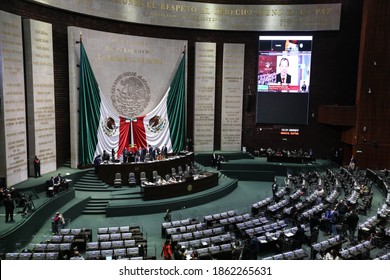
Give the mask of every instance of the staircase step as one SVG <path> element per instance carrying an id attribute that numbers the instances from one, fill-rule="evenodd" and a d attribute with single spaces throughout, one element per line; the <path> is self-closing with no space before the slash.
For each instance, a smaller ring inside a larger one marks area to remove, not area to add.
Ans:
<path id="1" fill-rule="evenodd" d="M 78 181 L 75 185 L 83 186 L 88 187 L 101 187 L 108 186 L 108 185 L 102 182 L 88 182 Z"/>
<path id="2" fill-rule="evenodd" d="M 101 214 L 105 215 L 106 213 L 105 208 L 104 210 L 100 210 L 100 209 L 98 210 L 85 210 L 81 213 L 84 215 L 103 215 Z"/>
<path id="3" fill-rule="evenodd" d="M 95 203 L 87 204 L 85 207 L 85 209 L 90 208 L 96 209 L 97 208 L 102 208 L 100 209 L 106 208 L 107 204 L 108 206 L 108 200 L 107 202 Z"/>
<path id="4" fill-rule="evenodd" d="M 76 184 L 74 187 L 77 191 L 81 191 L 96 192 L 107 192 L 107 187 L 80 187 L 82 186 L 78 187 Z"/>
<path id="5" fill-rule="evenodd" d="M 90 204 L 95 203 L 95 204 L 98 203 L 108 203 L 110 199 L 111 198 L 91 198 L 88 203 L 92 203 Z"/>
<path id="6" fill-rule="evenodd" d="M 96 210 L 101 209 L 99 210 L 106 209 L 107 205 L 108 204 L 100 205 L 93 205 L 87 204 L 89 205 L 85 206 L 84 210 Z"/>
<path id="7" fill-rule="evenodd" d="M 91 178 L 85 177 L 83 177 L 79 179 L 78 182 L 93 183 L 93 184 L 100 183 L 105 183 L 103 182 L 97 178 L 89 177 Z"/>

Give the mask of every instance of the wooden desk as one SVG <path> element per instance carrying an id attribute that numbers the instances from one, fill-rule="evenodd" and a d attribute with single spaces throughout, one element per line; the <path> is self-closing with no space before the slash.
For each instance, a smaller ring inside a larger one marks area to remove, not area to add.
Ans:
<path id="1" fill-rule="evenodd" d="M 285 156 L 267 156 L 267 162 L 273 162 L 292 163 L 310 163 L 315 162 L 315 157 L 305 156 L 289 156 L 291 157 Z"/>
<path id="2" fill-rule="evenodd" d="M 197 192 L 211 188 L 218 185 L 218 173 L 205 172 L 200 175 L 202 176 L 190 181 L 179 182 L 171 184 L 161 185 L 158 186 L 154 185 L 147 185 L 141 187 L 141 191 L 143 195 L 144 200 L 150 200 L 167 198 L 189 194 Z"/>

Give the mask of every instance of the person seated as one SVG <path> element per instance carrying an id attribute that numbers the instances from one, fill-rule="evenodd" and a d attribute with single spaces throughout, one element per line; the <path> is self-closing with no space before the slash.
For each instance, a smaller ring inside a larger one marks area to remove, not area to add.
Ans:
<path id="1" fill-rule="evenodd" d="M 173 176 L 171 176 L 168 181 L 168 183 L 172 184 L 173 183 L 177 183 L 177 179 Z"/>
<path id="2" fill-rule="evenodd" d="M 60 172 L 54 179 L 54 181 L 55 191 L 58 192 L 62 191 L 65 187 L 64 186 L 64 179 L 62 177 Z"/>
<path id="3" fill-rule="evenodd" d="M 340 260 L 340 256 L 339 258 L 337 250 L 333 249 L 332 249 L 328 252 L 327 252 L 324 258 L 324 260 Z"/>
<path id="4" fill-rule="evenodd" d="M 300 249 L 302 245 L 305 241 L 306 236 L 305 233 L 304 228 L 298 222 L 297 226 L 297 230 L 293 236 L 292 237 L 293 241 L 294 239 L 297 245 Z"/>
<path id="5" fill-rule="evenodd" d="M 283 156 L 282 152 L 279 150 L 278 150 L 275 155 L 279 157 Z"/>
<path id="6" fill-rule="evenodd" d="M 324 189 L 320 186 L 321 187 L 317 187 L 319 188 L 314 192 L 316 196 L 317 197 L 316 202 L 317 205 L 321 203 L 325 195 L 325 193 Z"/>
<path id="7" fill-rule="evenodd" d="M 155 180 L 155 185 L 160 186 L 163 184 L 163 181 L 161 177 L 158 177 L 156 181 Z"/>
<path id="8" fill-rule="evenodd" d="M 191 260 L 198 260 L 199 259 L 199 255 L 197 251 L 195 250 L 194 250 L 191 255 L 190 261 Z"/>
<path id="9" fill-rule="evenodd" d="M 369 190 L 367 186 L 368 185 L 363 184 L 360 188 L 359 192 L 361 197 L 365 196 L 365 195 L 369 194 Z"/>
<path id="10" fill-rule="evenodd" d="M 385 231 L 383 227 L 377 227 L 374 232 L 372 232 L 369 239 L 371 244 L 378 247 L 383 243 L 385 236 Z"/>
<path id="11" fill-rule="evenodd" d="M 74 254 L 74 256 L 69 259 L 71 260 L 84 260 L 84 258 L 80 253 L 79 251 L 75 251 Z"/>
<path id="12" fill-rule="evenodd" d="M 54 177 L 53 176 L 48 180 L 46 182 L 47 187 L 47 191 L 46 193 L 48 197 L 53 197 L 56 192 L 56 185 Z"/>

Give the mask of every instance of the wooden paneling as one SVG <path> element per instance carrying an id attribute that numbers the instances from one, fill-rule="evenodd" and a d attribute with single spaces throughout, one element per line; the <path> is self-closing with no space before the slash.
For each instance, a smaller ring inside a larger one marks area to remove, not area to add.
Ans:
<path id="1" fill-rule="evenodd" d="M 390 1 L 380 1 L 364 0 L 362 35 L 360 50 L 357 97 L 356 99 L 357 111 L 356 134 L 356 144 L 353 151 L 357 159 L 357 165 L 363 168 L 369 167 L 384 168 L 389 168 L 390 162 L 390 87 L 389 79 L 390 59 L 390 39 L 389 35 L 390 29 Z"/>
<path id="2" fill-rule="evenodd" d="M 318 112 L 318 122 L 325 124 L 345 126 L 354 126 L 356 122 L 356 106 L 345 106 L 329 105 L 320 105 Z"/>

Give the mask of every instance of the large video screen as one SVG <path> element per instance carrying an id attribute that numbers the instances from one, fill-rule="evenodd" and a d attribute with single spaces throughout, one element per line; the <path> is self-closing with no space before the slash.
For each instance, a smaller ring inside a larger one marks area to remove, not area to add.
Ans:
<path id="1" fill-rule="evenodd" d="M 312 36 L 259 36 L 258 66 L 256 123 L 275 124 L 307 124 L 308 114 L 310 83 L 311 51 L 312 47 Z"/>

